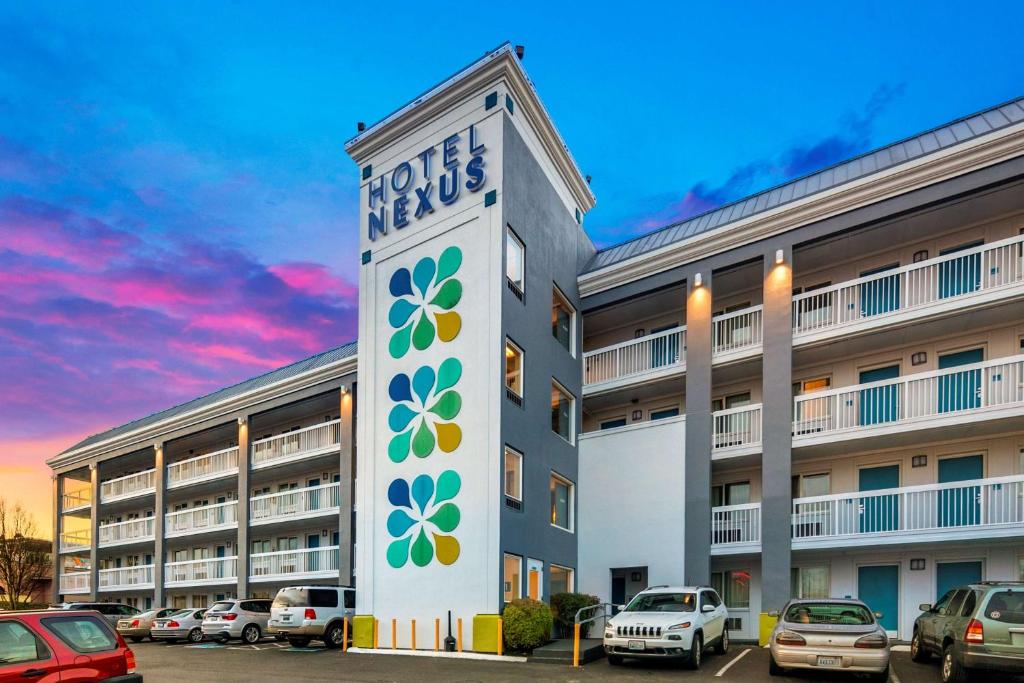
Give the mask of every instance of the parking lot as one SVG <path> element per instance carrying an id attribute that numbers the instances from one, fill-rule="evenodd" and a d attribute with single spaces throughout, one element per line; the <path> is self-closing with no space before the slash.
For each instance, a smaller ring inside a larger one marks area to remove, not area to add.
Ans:
<path id="1" fill-rule="evenodd" d="M 553 664 L 460 660 L 394 655 L 344 653 L 339 650 L 326 650 L 318 643 L 306 648 L 293 648 L 287 643 L 264 640 L 253 646 L 233 641 L 226 645 L 207 643 L 193 645 L 144 642 L 131 645 L 137 656 L 138 669 L 148 683 L 179 682 L 184 674 L 191 683 L 266 680 L 288 680 L 297 677 L 312 681 L 520 681 L 524 682 L 614 680 L 677 681 L 684 680 L 753 683 L 784 681 L 830 682 L 838 680 L 862 680 L 846 676 L 795 674 L 784 678 L 768 677 L 768 651 L 756 647 L 735 645 L 726 656 L 708 654 L 700 671 L 692 672 L 666 662 L 628 662 L 615 668 L 602 659 L 579 669 Z M 907 652 L 893 652 L 892 683 L 937 683 L 939 678 L 938 662 L 925 665 L 912 663 Z M 1000 678 L 985 676 L 986 683 L 997 683 Z"/>

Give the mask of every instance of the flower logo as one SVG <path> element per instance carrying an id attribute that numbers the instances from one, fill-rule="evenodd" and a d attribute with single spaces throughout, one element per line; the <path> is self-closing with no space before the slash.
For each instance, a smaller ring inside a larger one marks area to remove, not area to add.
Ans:
<path id="1" fill-rule="evenodd" d="M 392 481 L 388 489 L 388 500 L 395 508 L 387 518 L 387 531 L 395 540 L 390 543 L 386 553 L 388 562 L 395 570 L 403 567 L 411 557 L 415 566 L 426 567 L 435 556 L 442 565 L 451 565 L 459 558 L 460 548 L 457 538 L 448 534 L 458 526 L 461 516 L 459 508 L 451 501 L 459 492 L 462 483 L 456 471 L 446 470 L 439 475 L 436 482 L 427 474 L 419 475 L 413 480 L 411 488 L 406 480 L 398 478 Z"/>
<path id="2" fill-rule="evenodd" d="M 393 462 L 401 463 L 408 457 L 410 450 L 419 458 L 425 458 L 433 452 L 435 445 L 443 452 L 450 453 L 458 447 L 462 438 L 462 432 L 458 424 L 451 422 L 461 411 L 462 401 L 460 394 L 451 388 L 461 379 L 462 365 L 456 358 L 449 358 L 441 362 L 436 374 L 432 366 L 423 366 L 416 370 L 411 380 L 407 374 L 399 373 L 393 377 L 389 386 L 389 396 L 395 403 L 388 416 L 388 424 L 391 431 L 396 433 L 388 445 L 388 455 Z"/>
<path id="3" fill-rule="evenodd" d="M 407 268 L 400 268 L 393 273 L 389 285 L 391 295 L 396 298 L 389 311 L 388 322 L 395 330 L 389 343 L 389 352 L 394 359 L 401 359 L 409 350 L 410 344 L 418 350 L 424 350 L 432 344 L 435 334 L 442 342 L 449 342 L 457 336 L 461 328 L 461 316 L 451 309 L 460 301 L 462 293 L 462 282 L 452 277 L 462 264 L 462 251 L 455 246 L 444 249 L 436 263 L 432 258 L 424 257 L 415 266 L 411 274 Z"/>

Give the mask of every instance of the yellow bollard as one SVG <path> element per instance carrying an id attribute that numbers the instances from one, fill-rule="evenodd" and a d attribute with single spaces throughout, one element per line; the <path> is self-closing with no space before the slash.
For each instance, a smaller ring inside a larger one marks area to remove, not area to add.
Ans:
<path id="1" fill-rule="evenodd" d="M 343 622 L 343 652 L 347 652 L 348 644 L 348 619 L 344 617 Z"/>
<path id="2" fill-rule="evenodd" d="M 393 617 L 391 625 L 391 634 L 392 648 L 393 650 L 397 648 L 397 619 Z"/>
<path id="3" fill-rule="evenodd" d="M 439 635 L 440 631 L 440 618 L 435 618 L 434 627 L 434 650 L 435 652 L 439 651 L 440 647 L 440 639 Z"/>
<path id="4" fill-rule="evenodd" d="M 411 623 L 411 648 L 414 652 L 416 649 L 416 620 L 412 618 Z"/>
<path id="5" fill-rule="evenodd" d="M 579 668 L 579 658 L 580 636 L 581 629 L 580 628 L 580 624 L 574 624 L 573 663 L 573 668 Z"/>
<path id="6" fill-rule="evenodd" d="M 457 618 L 457 650 L 460 654 L 462 651 L 462 618 Z"/>
<path id="7" fill-rule="evenodd" d="M 375 618 L 374 621 L 373 646 L 375 650 L 379 648 L 379 620 Z"/>
<path id="8" fill-rule="evenodd" d="M 500 656 L 503 654 L 503 622 L 500 617 L 497 621 L 497 655 Z"/>

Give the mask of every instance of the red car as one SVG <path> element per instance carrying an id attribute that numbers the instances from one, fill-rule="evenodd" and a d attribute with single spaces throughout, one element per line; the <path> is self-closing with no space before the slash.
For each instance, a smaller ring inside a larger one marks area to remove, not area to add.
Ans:
<path id="1" fill-rule="evenodd" d="M 0 683 L 14 683 L 39 682 L 46 683 L 66 682 L 142 683 L 143 677 L 135 672 L 135 657 L 121 636 L 115 632 L 98 612 L 81 610 L 72 611 L 41 610 L 17 612 L 0 612 Z"/>

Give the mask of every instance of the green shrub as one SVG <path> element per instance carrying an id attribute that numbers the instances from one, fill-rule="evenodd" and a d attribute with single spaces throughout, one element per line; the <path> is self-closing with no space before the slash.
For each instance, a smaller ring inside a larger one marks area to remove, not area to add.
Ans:
<path id="1" fill-rule="evenodd" d="M 559 593 L 551 596 L 551 608 L 561 637 L 572 637 L 576 613 L 581 608 L 599 604 L 599 600 L 596 596 L 580 593 Z M 581 638 L 588 637 L 590 627 L 593 623 L 581 624 Z M 585 619 L 596 616 L 600 610 L 589 610 L 580 616 Z"/>
<path id="2" fill-rule="evenodd" d="M 534 649 L 548 642 L 552 631 L 553 619 L 551 609 L 543 602 L 526 598 L 513 600 L 506 606 L 502 615 L 504 641 L 507 648 L 514 651 L 525 651 Z"/>

